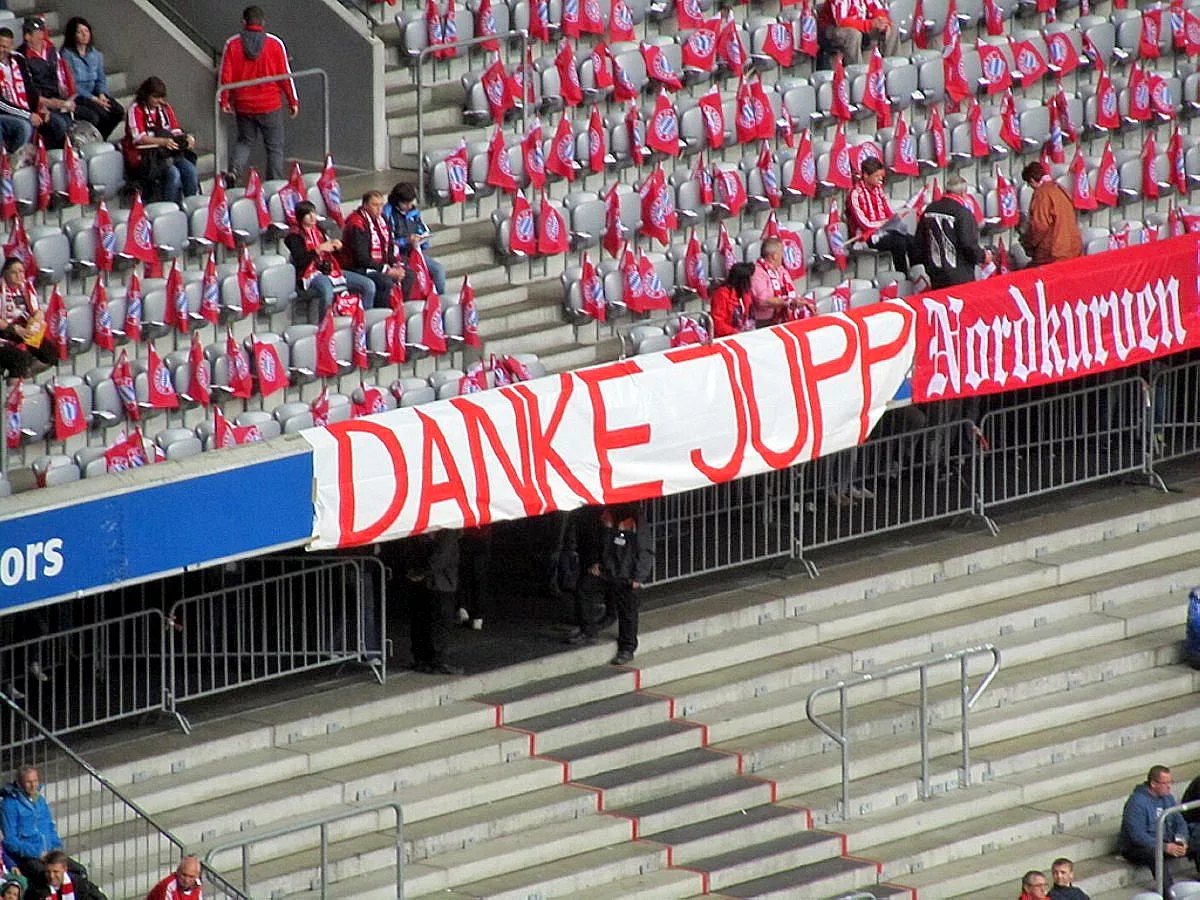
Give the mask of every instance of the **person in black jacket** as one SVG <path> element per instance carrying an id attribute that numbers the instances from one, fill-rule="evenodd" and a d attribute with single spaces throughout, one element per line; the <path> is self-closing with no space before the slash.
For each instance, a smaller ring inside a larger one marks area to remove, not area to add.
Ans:
<path id="1" fill-rule="evenodd" d="M 40 130 L 48 149 L 62 149 L 72 126 L 72 118 L 75 108 L 70 72 L 65 62 L 61 61 L 57 50 L 50 41 L 44 20 L 37 16 L 28 16 L 23 23 L 24 43 L 17 49 L 25 61 L 32 86 L 38 96 L 36 108 L 43 118 Z"/>
<path id="2" fill-rule="evenodd" d="M 579 589 L 584 605 L 596 609 L 603 607 L 614 612 L 618 625 L 617 652 L 610 662 L 615 665 L 623 665 L 632 661 L 638 645 L 639 602 L 635 592 L 650 578 L 653 559 L 639 529 L 640 519 L 637 503 L 611 505 L 600 512 L 595 528 L 580 534 L 579 552 L 583 575 Z"/>
<path id="3" fill-rule="evenodd" d="M 25 59 L 13 50 L 14 36 L 12 30 L 0 27 L 0 75 L 0 136 L 8 153 L 13 154 L 29 145 L 35 129 L 44 123 L 44 119 L 38 111 L 38 94 L 29 74 Z"/>
<path id="4" fill-rule="evenodd" d="M 458 587 L 460 552 L 460 533 L 452 528 L 433 533 L 419 535 L 407 541 L 405 568 L 411 617 L 410 637 L 414 671 L 426 674 L 460 675 L 464 670 L 446 661 L 446 649 L 452 602 Z"/>
<path id="5" fill-rule="evenodd" d="M 394 283 L 404 277 L 405 270 L 396 258 L 394 236 L 390 225 L 383 215 L 384 201 L 382 192 L 371 190 L 363 195 L 361 205 L 347 217 L 342 235 L 341 264 L 343 269 L 363 274 L 376 284 L 375 301 L 381 307 L 387 306 Z"/>
<path id="6" fill-rule="evenodd" d="M 978 226 L 964 199 L 969 185 L 961 175 L 951 174 L 945 181 L 946 195 L 927 206 L 918 223 L 915 240 L 917 260 L 924 263 L 932 288 L 938 289 L 971 282 L 976 278 L 975 267 L 986 260 L 988 254 L 980 247 Z"/>
<path id="7" fill-rule="evenodd" d="M 60 849 L 46 853 L 43 859 L 44 871 L 31 879 L 31 886 L 26 896 L 30 900 L 106 900 L 104 893 L 90 882 L 84 872 L 69 865 L 71 861 Z"/>

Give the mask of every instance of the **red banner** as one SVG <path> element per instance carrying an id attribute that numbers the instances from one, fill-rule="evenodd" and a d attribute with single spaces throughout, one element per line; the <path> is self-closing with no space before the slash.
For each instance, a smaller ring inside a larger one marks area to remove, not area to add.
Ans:
<path id="1" fill-rule="evenodd" d="M 917 315 L 916 352 L 912 384 L 914 401 L 921 402 L 995 393 L 1057 382 L 1132 365 L 1200 344 L 1200 314 L 1197 310 L 1200 239 L 1195 235 L 1184 236 L 1019 272 L 908 298 Z"/>

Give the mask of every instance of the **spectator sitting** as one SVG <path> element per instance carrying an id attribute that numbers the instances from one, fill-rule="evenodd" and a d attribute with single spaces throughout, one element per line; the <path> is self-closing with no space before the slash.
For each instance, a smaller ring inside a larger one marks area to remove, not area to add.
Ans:
<path id="1" fill-rule="evenodd" d="M 30 879 L 31 885 L 28 895 L 29 900 L 106 900 L 105 895 L 90 882 L 83 871 L 72 865 L 66 854 L 59 850 L 54 850 L 46 854 L 44 861 L 44 873 L 40 876 Z"/>
<path id="2" fill-rule="evenodd" d="M 148 202 L 164 200 L 179 203 L 183 197 L 198 194 L 199 186 L 194 152 L 195 138 L 182 130 L 170 105 L 166 100 L 166 85 L 160 78 L 152 76 L 143 81 L 137 90 L 134 101 L 127 113 L 123 149 L 127 169 L 131 178 L 139 184 L 144 199 Z"/>
<path id="3" fill-rule="evenodd" d="M 19 769 L 14 780 L 0 791 L 0 829 L 3 833 L 3 850 L 25 876 L 32 880 L 42 877 L 45 868 L 44 857 L 52 851 L 61 851 L 62 845 L 48 804 L 42 793 L 38 768 L 26 765 Z"/>
<path id="4" fill-rule="evenodd" d="M 846 206 L 847 223 L 852 240 L 862 241 L 872 248 L 891 253 L 896 271 L 907 272 L 913 241 L 911 237 L 899 229 L 898 224 L 883 187 L 886 174 L 883 162 L 872 156 L 862 162 L 860 176 L 850 191 Z"/>
<path id="5" fill-rule="evenodd" d="M 285 178 L 283 102 L 287 102 L 291 117 L 298 116 L 299 103 L 293 79 L 286 79 L 224 91 L 220 95 L 221 109 L 227 113 L 232 112 L 236 118 L 237 139 L 231 155 L 229 178 L 230 187 L 242 180 L 256 136 L 261 134 L 267 155 L 266 175 L 269 180 Z M 243 11 L 243 30 L 226 41 L 220 67 L 220 84 L 224 85 L 264 77 L 290 74 L 287 51 L 282 39 L 264 31 L 265 15 L 261 7 L 252 5 Z"/>
<path id="6" fill-rule="evenodd" d="M 361 296 L 364 309 L 373 307 L 376 294 L 375 282 L 356 271 L 343 271 L 335 254 L 343 248 L 341 239 L 328 238 L 319 223 L 315 206 L 311 202 L 302 201 L 296 204 L 295 215 L 297 223 L 285 239 L 296 274 L 298 290 L 310 290 L 317 293 L 322 317 L 333 300 L 334 294 L 340 289 L 347 289 Z"/>
<path id="7" fill-rule="evenodd" d="M 1052 863 L 1051 875 L 1053 883 L 1048 896 L 1054 900 L 1090 900 L 1089 896 L 1082 890 L 1073 886 L 1074 873 L 1072 860 L 1065 858 L 1058 858 Z"/>
<path id="8" fill-rule="evenodd" d="M 423 221 L 420 210 L 416 207 L 416 191 L 412 184 L 400 183 L 395 185 L 390 193 L 383 213 L 389 224 L 402 261 L 407 259 L 410 250 L 414 245 L 420 249 L 439 297 L 445 295 L 446 275 L 444 266 L 429 255 L 428 250 L 431 238 L 430 230 Z M 405 280 L 405 295 L 407 298 L 413 273 L 409 272 Z"/>
<path id="9" fill-rule="evenodd" d="M 751 283 L 756 267 L 748 263 L 736 263 L 730 269 L 724 282 L 714 291 L 711 301 L 711 314 L 715 338 L 719 338 L 738 334 L 755 328 Z"/>
<path id="10" fill-rule="evenodd" d="M 18 872 L 11 872 L 4 875 L 0 875 L 0 900 L 21 900 L 25 892 L 27 884 L 26 879 Z"/>
<path id="11" fill-rule="evenodd" d="M 201 865 L 197 856 L 184 856 L 173 873 L 162 879 L 147 895 L 146 900 L 202 900 L 201 876 Z"/>
<path id="12" fill-rule="evenodd" d="M 1065 190 L 1053 179 L 1043 163 L 1036 161 L 1026 165 L 1022 171 L 1022 178 L 1033 191 L 1026 228 L 1020 236 L 1021 244 L 1031 257 L 1031 264 L 1037 266 L 1081 256 L 1083 251 L 1082 239 L 1073 202 Z"/>
<path id="13" fill-rule="evenodd" d="M 789 307 L 798 298 L 790 274 L 783 264 L 783 243 L 777 238 L 768 238 L 761 243 L 760 258 L 756 263 L 751 279 L 751 288 L 754 318 L 757 327 L 765 327 L 785 319 Z"/>
<path id="14" fill-rule="evenodd" d="M 34 129 L 44 123 L 44 119 L 38 112 L 38 95 L 30 77 L 24 57 L 13 51 L 14 33 L 6 27 L 0 27 L 0 136 L 8 153 L 13 154 L 29 145 Z"/>
<path id="15" fill-rule="evenodd" d="M 870 45 L 879 45 L 884 56 L 899 56 L 899 32 L 891 21 L 887 4 L 878 0 L 828 0 L 819 8 L 818 16 L 822 34 L 827 42 L 842 56 L 845 65 L 862 64 L 864 41 Z"/>
<path id="16" fill-rule="evenodd" d="M 376 289 L 374 296 L 386 303 L 395 281 L 403 278 L 406 270 L 396 261 L 394 240 L 389 222 L 383 217 L 384 198 L 381 192 L 372 190 L 363 195 L 362 204 L 346 218 L 340 262 L 344 270 L 360 273 L 373 281 Z M 364 301 L 364 308 L 372 306 Z"/>
<path id="17" fill-rule="evenodd" d="M 1022 879 L 1022 890 L 1019 900 L 1046 900 L 1048 882 L 1044 873 L 1036 870 L 1026 872 Z"/>
<path id="18" fill-rule="evenodd" d="M 44 120 L 39 130 L 49 149 L 61 149 L 72 127 L 71 117 L 75 110 L 75 91 L 71 71 L 49 39 L 44 20 L 36 15 L 24 18 L 23 29 L 24 43 L 17 49 L 25 59 L 30 82 L 37 95 L 37 108 Z"/>
<path id="19" fill-rule="evenodd" d="M 1160 848 L 1157 843 L 1157 824 L 1159 811 L 1177 805 L 1171 791 L 1173 782 L 1171 770 L 1164 766 L 1152 766 L 1145 782 L 1134 788 L 1124 806 L 1117 851 L 1128 861 L 1136 866 L 1146 866 L 1154 874 L 1161 851 L 1163 855 L 1163 887 L 1168 896 L 1173 882 L 1169 863 L 1172 859 L 1185 857 L 1188 850 L 1188 830 L 1186 822 L 1178 812 L 1168 815 L 1164 824 L 1164 845 Z"/>
<path id="20" fill-rule="evenodd" d="M 114 129 L 124 119 L 125 109 L 109 94 L 103 54 L 95 48 L 93 41 L 94 36 L 90 23 L 82 17 L 74 17 L 69 20 L 66 26 L 61 55 L 71 69 L 75 87 L 75 113 L 76 119 L 88 122 L 95 126 L 106 141 Z"/>
<path id="21" fill-rule="evenodd" d="M 933 288 L 938 289 L 970 282 L 976 278 L 975 267 L 985 261 L 988 254 L 980 247 L 978 226 L 974 216 L 964 203 L 969 184 L 959 173 L 947 175 L 945 184 L 946 194 L 927 206 L 918 223 L 913 250 L 914 257 L 924 263 Z"/>
<path id="22" fill-rule="evenodd" d="M 45 340 L 45 318 L 37 299 L 36 291 L 26 278 L 24 263 L 19 258 L 9 257 L 0 268 L 0 367 L 13 376 L 21 376 L 57 363 L 57 354 L 51 342 Z"/>

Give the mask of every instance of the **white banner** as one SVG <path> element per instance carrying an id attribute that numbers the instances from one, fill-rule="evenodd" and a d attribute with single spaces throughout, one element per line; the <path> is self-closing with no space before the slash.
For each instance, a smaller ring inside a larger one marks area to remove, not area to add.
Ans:
<path id="1" fill-rule="evenodd" d="M 914 356 L 914 312 L 904 303 L 890 302 L 760 330 L 704 346 L 684 347 L 415 407 L 411 407 L 302 432 L 313 448 L 315 491 L 314 550 L 351 546 L 449 527 L 468 527 L 593 504 L 630 501 L 677 493 L 793 465 L 863 442 L 910 370 Z"/>

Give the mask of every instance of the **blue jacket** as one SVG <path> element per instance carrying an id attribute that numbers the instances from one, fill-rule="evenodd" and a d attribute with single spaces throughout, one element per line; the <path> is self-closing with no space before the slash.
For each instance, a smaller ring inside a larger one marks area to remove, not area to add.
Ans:
<path id="1" fill-rule="evenodd" d="M 76 85 L 76 96 L 89 98 L 108 94 L 108 87 L 105 73 L 103 56 L 100 51 L 89 48 L 85 55 L 81 56 L 72 50 L 65 49 L 61 52 L 71 70 Z"/>
<path id="2" fill-rule="evenodd" d="M 1118 846 L 1120 851 L 1135 847 L 1151 852 L 1156 852 L 1156 827 L 1158 811 L 1177 805 L 1175 798 L 1169 794 L 1163 798 L 1155 797 L 1147 784 L 1142 783 L 1135 788 L 1125 803 Z M 1167 817 L 1164 829 L 1164 842 L 1171 842 L 1178 836 L 1188 839 L 1189 829 L 1181 814 L 1173 813 Z"/>
<path id="3" fill-rule="evenodd" d="M 6 785 L 0 793 L 0 829 L 3 833 L 3 849 L 12 856 L 27 857 L 37 857 L 48 851 L 62 847 L 48 804 L 42 794 L 32 801 L 16 782 Z"/>

